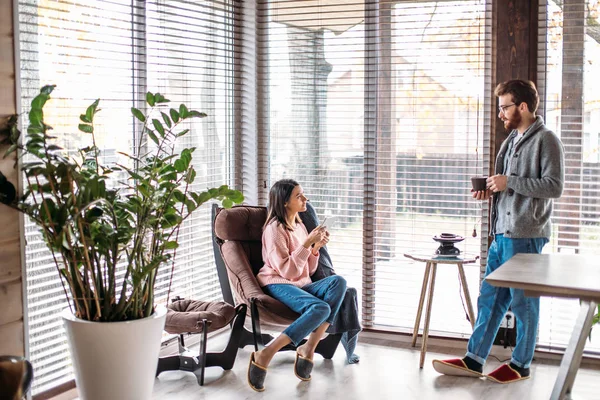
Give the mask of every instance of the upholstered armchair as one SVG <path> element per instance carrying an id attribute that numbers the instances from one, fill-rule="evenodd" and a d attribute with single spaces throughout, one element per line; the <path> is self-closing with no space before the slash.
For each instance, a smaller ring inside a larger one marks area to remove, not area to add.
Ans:
<path id="1" fill-rule="evenodd" d="M 214 215 L 215 254 L 217 267 L 220 271 L 220 277 L 224 276 L 225 269 L 229 282 L 221 282 L 225 301 L 233 301 L 237 304 L 244 304 L 249 305 L 252 323 L 252 339 L 255 349 L 269 341 L 273 337 L 261 334 L 261 323 L 265 323 L 279 326 L 286 326 L 292 323 L 299 315 L 274 298 L 264 293 L 255 277 L 263 265 L 262 254 L 262 228 L 266 220 L 267 212 L 266 207 L 246 206 L 237 206 L 230 209 L 223 209 L 215 206 Z M 328 359 L 332 358 L 341 338 L 341 334 L 329 334 L 317 347 L 316 352 Z M 288 345 L 282 350 L 292 350 L 296 348 L 292 345 Z M 239 345 L 251 344 L 246 341 Z"/>

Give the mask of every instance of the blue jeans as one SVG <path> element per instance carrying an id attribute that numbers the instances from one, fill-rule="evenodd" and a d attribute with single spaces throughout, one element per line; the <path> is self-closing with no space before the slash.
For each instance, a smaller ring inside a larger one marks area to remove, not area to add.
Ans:
<path id="1" fill-rule="evenodd" d="M 283 333 L 289 337 L 296 346 L 307 336 L 324 322 L 333 323 L 345 295 L 346 289 L 346 282 L 344 278 L 338 275 L 333 275 L 300 288 L 290 284 L 271 284 L 263 287 L 263 291 L 267 294 L 275 298 L 300 315 L 301 316 L 285 329 Z"/>
<path id="2" fill-rule="evenodd" d="M 510 305 L 517 321 L 517 342 L 510 361 L 520 368 L 529 368 L 534 355 L 539 319 L 540 298 L 525 297 L 523 290 L 518 289 L 495 287 L 483 280 L 478 299 L 478 314 L 473 333 L 469 340 L 466 355 L 480 363 L 484 364 L 489 354 L 503 318 Z M 497 234 L 489 249 L 485 276 L 487 276 L 515 255 L 519 253 L 541 253 L 543 247 L 548 242 L 548 238 L 522 239 L 505 238 L 503 234 Z"/>

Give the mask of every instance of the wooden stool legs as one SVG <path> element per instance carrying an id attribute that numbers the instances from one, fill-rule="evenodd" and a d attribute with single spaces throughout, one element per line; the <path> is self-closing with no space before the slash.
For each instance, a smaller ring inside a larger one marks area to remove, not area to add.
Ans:
<path id="1" fill-rule="evenodd" d="M 429 328 L 435 283 L 437 264 L 436 262 L 427 262 L 426 265 L 415 323 L 413 331 L 412 346 L 415 347 L 416 345 L 423 308 L 425 298 L 428 291 L 427 302 L 427 308 L 425 314 L 425 320 L 424 324 L 419 367 L 423 368 L 427 346 Z M 474 327 L 475 320 L 475 316 L 468 288 L 466 277 L 462 263 L 458 263 L 459 279 L 463 289 L 464 294 L 471 326 Z"/>
<path id="2" fill-rule="evenodd" d="M 472 328 L 474 328 L 475 320 L 475 316 L 468 288 L 466 277 L 464 271 L 463 264 L 458 264 L 459 278 L 462 284 L 463 291 L 467 305 L 467 309 L 469 316 L 470 321 Z"/>
<path id="3" fill-rule="evenodd" d="M 421 351 L 420 362 L 420 368 L 423 368 L 424 361 L 427 348 L 427 344 L 429 328 L 431 312 L 432 307 L 434 290 L 436 273 L 437 267 L 437 263 L 431 262 L 431 275 L 429 287 L 429 293 L 426 313 L 425 318 L 425 322 L 423 336 Z"/>
<path id="4" fill-rule="evenodd" d="M 427 261 L 426 265 L 419 302 L 416 318 L 413 332 L 412 347 L 415 347 L 419 329 L 421 318 L 424 301 L 427 289 L 427 285 L 429 280 L 430 269 L 431 263 Z"/>

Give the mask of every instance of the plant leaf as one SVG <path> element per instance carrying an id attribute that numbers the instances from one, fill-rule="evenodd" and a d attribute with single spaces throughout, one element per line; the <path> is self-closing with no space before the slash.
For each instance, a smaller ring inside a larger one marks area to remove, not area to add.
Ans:
<path id="1" fill-rule="evenodd" d="M 176 200 L 180 202 L 184 202 L 185 200 L 185 196 L 180 190 L 176 190 L 174 191 L 173 192 L 173 196 Z M 193 196 L 196 193 L 192 193 Z"/>
<path id="2" fill-rule="evenodd" d="M 138 109 L 134 107 L 131 107 L 131 112 L 133 116 L 143 123 L 147 120 L 146 119 L 142 112 Z"/>
<path id="3" fill-rule="evenodd" d="M 41 93 L 35 97 L 32 101 L 31 104 L 31 108 L 39 109 L 41 110 L 44 106 L 46 102 L 49 98 L 49 94 Z"/>
<path id="4" fill-rule="evenodd" d="M 138 173 L 130 169 L 125 168 L 127 169 L 126 170 L 129 174 L 132 177 L 137 180 L 142 180 L 145 178 Z"/>
<path id="5" fill-rule="evenodd" d="M 118 151 L 117 150 L 117 154 L 120 154 L 135 161 L 140 162 L 142 161 L 138 158 L 127 153 L 122 152 Z"/>
<path id="6" fill-rule="evenodd" d="M 174 167 L 177 172 L 181 172 L 185 171 L 186 168 L 185 163 L 182 159 L 179 159 L 175 161 L 173 165 Z"/>
<path id="7" fill-rule="evenodd" d="M 171 108 L 170 111 L 170 115 L 173 122 L 176 123 L 178 122 L 180 118 L 179 114 L 176 109 Z"/>
<path id="8" fill-rule="evenodd" d="M 155 101 L 157 104 L 166 103 L 170 102 L 170 100 L 165 98 L 163 95 L 157 92 L 155 95 Z"/>
<path id="9" fill-rule="evenodd" d="M 222 202 L 223 207 L 226 208 L 231 208 L 233 206 L 233 202 L 229 199 L 224 199 Z"/>
<path id="10" fill-rule="evenodd" d="M 165 136 L 165 130 L 162 124 L 159 120 L 155 119 L 152 120 L 152 121 L 154 128 L 158 131 L 162 138 L 163 137 Z"/>
<path id="11" fill-rule="evenodd" d="M 241 204 L 244 200 L 244 195 L 239 191 L 232 190 L 227 194 L 226 195 L 230 200 L 237 204 Z"/>
<path id="12" fill-rule="evenodd" d="M 202 112 L 194 111 L 189 111 L 188 116 L 191 117 L 196 117 L 203 118 L 207 117 L 207 114 Z"/>
<path id="13" fill-rule="evenodd" d="M 195 201 L 194 201 L 191 199 L 186 199 L 184 203 L 185 203 L 186 206 L 189 213 L 192 213 L 198 206 Z"/>
<path id="14" fill-rule="evenodd" d="M 35 126 L 42 127 L 43 113 L 41 109 L 33 108 L 32 108 L 29 113 L 29 118 L 30 124 L 34 125 Z"/>
<path id="15" fill-rule="evenodd" d="M 30 125 L 27 130 L 27 132 L 29 135 L 36 134 L 40 134 L 44 132 L 43 127 L 39 126 L 32 126 Z"/>
<path id="16" fill-rule="evenodd" d="M 146 132 L 147 134 L 154 143 L 158 146 L 159 144 L 159 140 L 158 138 L 152 130 L 148 129 L 146 129 Z"/>
<path id="17" fill-rule="evenodd" d="M 199 199 L 196 201 L 199 203 L 198 205 L 204 204 L 206 202 L 210 199 L 211 199 L 211 195 L 207 192 L 203 192 L 199 195 Z"/>
<path id="18" fill-rule="evenodd" d="M 169 250 L 178 248 L 179 246 L 178 242 L 174 241 L 169 241 L 165 243 L 165 249 Z"/>
<path id="19" fill-rule="evenodd" d="M 143 184 L 139 185 L 138 184 L 137 188 L 140 192 L 141 193 L 146 197 L 150 197 L 150 192 L 149 192 L 147 187 Z"/>
<path id="20" fill-rule="evenodd" d="M 191 150 L 186 148 L 182 150 L 180 157 L 185 163 L 185 168 L 186 170 L 189 166 L 191 162 L 192 158 L 191 154 Z"/>
<path id="21" fill-rule="evenodd" d="M 188 116 L 188 111 L 187 107 L 183 104 L 181 104 L 179 108 L 179 112 L 180 116 L 182 119 L 186 119 Z"/>
<path id="22" fill-rule="evenodd" d="M 91 122 L 93 122 L 94 115 L 96 114 L 97 107 L 99 103 L 100 99 L 96 99 L 86 110 L 86 118 Z"/>
<path id="23" fill-rule="evenodd" d="M 147 92 L 146 97 L 146 101 L 152 108 L 155 104 L 155 96 L 151 92 Z"/>
<path id="24" fill-rule="evenodd" d="M 18 146 L 18 144 L 13 144 L 11 145 L 10 145 L 4 154 L 4 157 L 6 157 L 10 154 L 17 150 Z"/>
<path id="25" fill-rule="evenodd" d="M 79 130 L 85 133 L 93 133 L 93 126 L 86 124 L 79 124 L 78 126 Z"/>
<path id="26" fill-rule="evenodd" d="M 192 166 L 188 172 L 188 173 L 185 180 L 187 182 L 185 183 L 191 184 L 194 182 L 196 175 L 196 173 L 195 168 L 194 170 Z"/>
<path id="27" fill-rule="evenodd" d="M 171 121 L 169 117 L 166 113 L 162 112 L 161 111 L 161 115 L 163 119 L 163 120 L 169 129 L 170 127 L 171 129 L 172 125 Z"/>

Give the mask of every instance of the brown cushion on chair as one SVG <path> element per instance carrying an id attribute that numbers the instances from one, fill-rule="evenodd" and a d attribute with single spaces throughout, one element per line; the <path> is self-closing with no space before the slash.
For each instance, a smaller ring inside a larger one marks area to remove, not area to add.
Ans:
<path id="1" fill-rule="evenodd" d="M 224 302 L 211 302 L 188 300 L 187 299 L 174 302 L 168 306 L 165 327 L 165 331 L 172 334 L 195 333 L 202 332 L 202 325 L 201 321 L 206 318 L 209 322 L 208 333 L 221 328 L 228 324 L 235 317 L 235 308 L 229 304 Z"/>
<path id="2" fill-rule="evenodd" d="M 262 238 L 262 229 L 267 217 L 267 209 L 264 207 L 250 206 L 237 206 L 230 209 L 224 209 L 219 212 L 215 219 L 214 226 L 216 236 L 221 239 L 226 241 L 230 240 L 241 241 L 256 241 L 261 242 Z"/>

